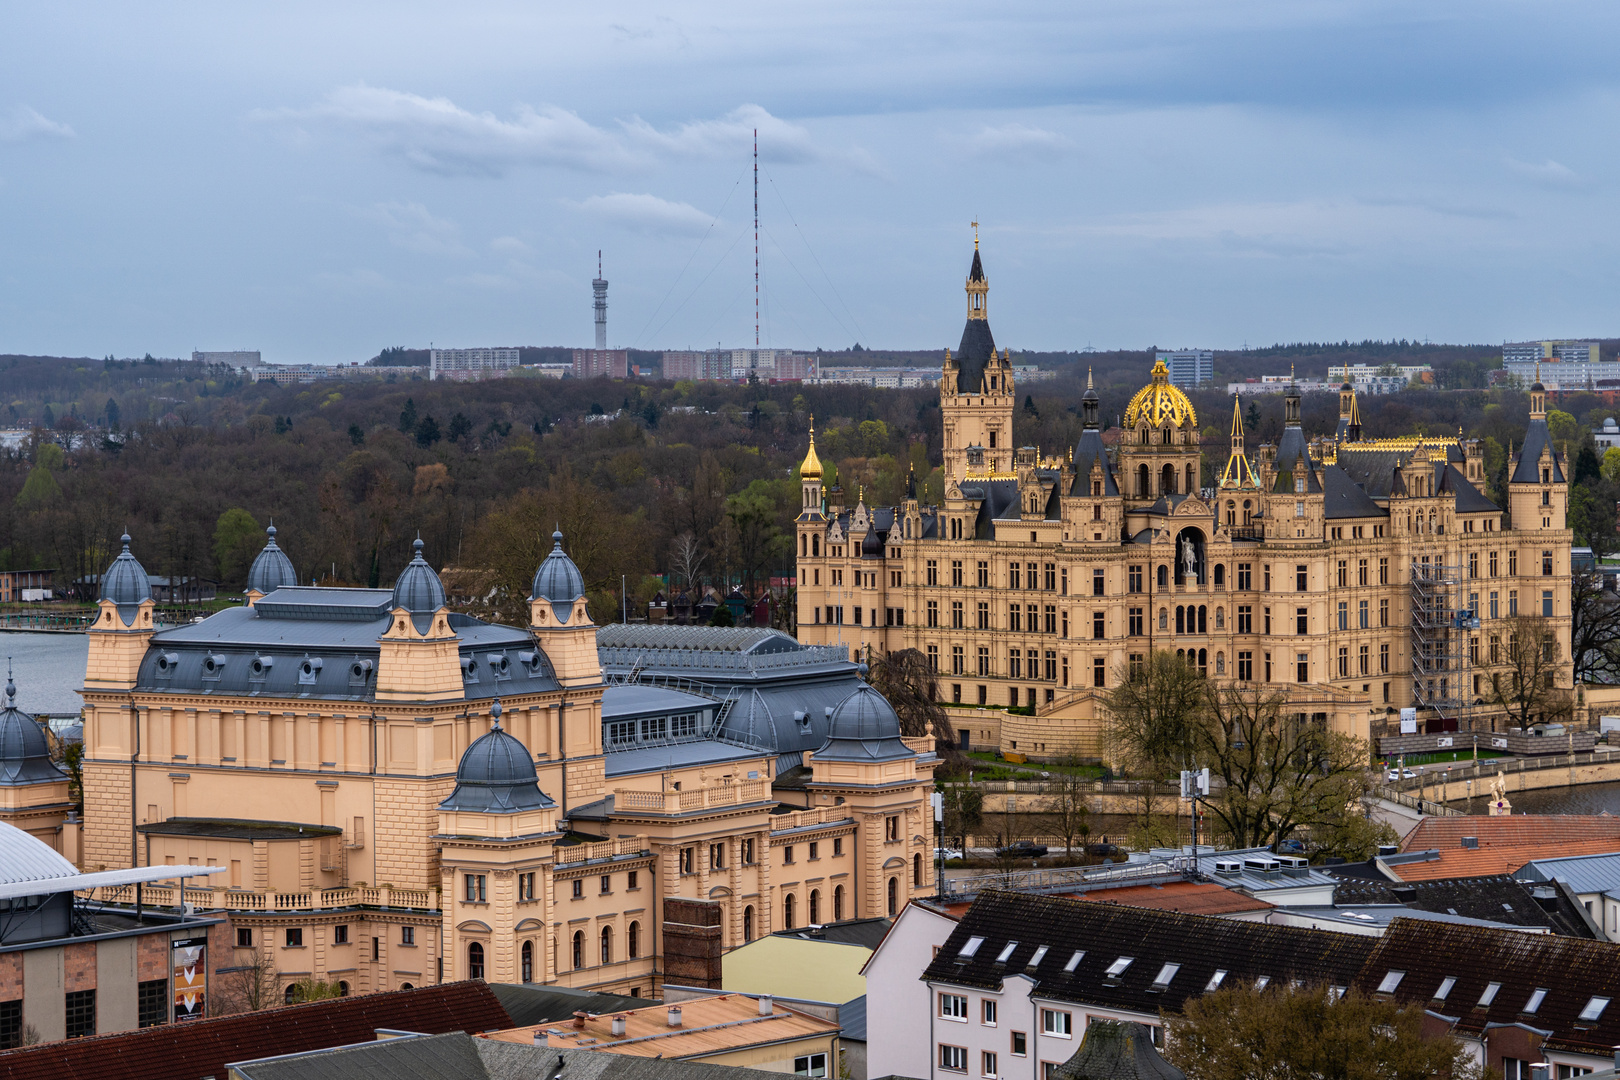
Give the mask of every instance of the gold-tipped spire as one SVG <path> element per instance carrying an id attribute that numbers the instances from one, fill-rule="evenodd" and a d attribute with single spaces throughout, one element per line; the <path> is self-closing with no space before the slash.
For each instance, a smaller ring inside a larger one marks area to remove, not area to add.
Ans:
<path id="1" fill-rule="evenodd" d="M 1091 365 L 1088 365 L 1087 386 L 1087 390 L 1094 389 L 1093 376 L 1093 369 Z"/>
<path id="2" fill-rule="evenodd" d="M 1230 435 L 1235 440 L 1242 440 L 1244 432 L 1241 408 L 1241 396 L 1235 394 L 1233 420 Z"/>
<path id="3" fill-rule="evenodd" d="M 1234 394 L 1234 409 L 1228 460 L 1219 478 L 1219 487 L 1223 489 L 1243 489 L 1258 488 L 1258 480 L 1246 456 L 1244 441 L 1244 431 L 1241 410 L 1241 397 Z"/>
<path id="4" fill-rule="evenodd" d="M 822 465 L 816 452 L 814 440 L 814 422 L 812 414 L 810 418 L 809 439 L 809 447 L 800 467 L 801 479 L 821 479 L 823 472 Z"/>
<path id="5" fill-rule="evenodd" d="M 974 236 L 975 250 L 979 250 L 979 232 L 978 234 L 979 224 L 976 220 L 970 223 L 974 231 Z"/>

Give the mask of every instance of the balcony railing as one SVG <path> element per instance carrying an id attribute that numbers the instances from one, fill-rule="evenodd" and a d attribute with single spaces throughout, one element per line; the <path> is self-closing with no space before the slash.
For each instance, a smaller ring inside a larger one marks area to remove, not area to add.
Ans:
<path id="1" fill-rule="evenodd" d="M 557 847 L 556 852 L 556 865 L 561 866 L 574 865 L 587 862 L 608 860 L 616 857 L 633 856 L 647 853 L 650 849 L 645 836 L 620 837 L 599 842 Z"/>
<path id="2" fill-rule="evenodd" d="M 402 889 L 387 887 L 350 886 L 340 888 L 292 892 L 270 892 L 225 888 L 185 887 L 184 901 L 199 910 L 256 911 L 267 912 L 308 911 L 355 907 L 434 911 L 439 909 L 438 891 Z M 136 885 L 91 888 L 85 895 L 91 900 L 109 904 L 132 906 L 138 901 Z M 148 884 L 141 887 L 140 903 L 154 907 L 174 907 L 180 903 L 180 887 Z"/>
<path id="3" fill-rule="evenodd" d="M 714 785 L 686 790 L 652 792 L 617 788 L 614 793 L 615 810 L 665 814 L 681 814 L 708 808 L 742 804 L 763 800 L 767 793 L 765 781 L 756 779 Z"/>

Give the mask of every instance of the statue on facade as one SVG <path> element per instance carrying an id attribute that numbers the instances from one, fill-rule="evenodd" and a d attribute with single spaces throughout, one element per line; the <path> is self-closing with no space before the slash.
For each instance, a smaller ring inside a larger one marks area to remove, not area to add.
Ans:
<path id="1" fill-rule="evenodd" d="M 1182 546 L 1182 555 L 1184 578 L 1187 582 L 1196 582 L 1196 553 L 1190 537 L 1183 537 Z"/>

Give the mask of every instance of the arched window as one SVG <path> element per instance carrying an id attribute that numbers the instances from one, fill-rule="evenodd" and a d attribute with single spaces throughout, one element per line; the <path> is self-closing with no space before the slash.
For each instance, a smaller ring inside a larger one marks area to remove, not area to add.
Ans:
<path id="1" fill-rule="evenodd" d="M 1167 495 L 1174 494 L 1176 490 L 1176 475 L 1174 466 L 1166 463 L 1161 470 L 1161 494 Z"/>
<path id="2" fill-rule="evenodd" d="M 600 963 L 606 965 L 613 963 L 613 932 L 611 926 L 603 926 L 600 937 Z"/>
<path id="3" fill-rule="evenodd" d="M 1184 617 L 1184 608 L 1178 605 L 1175 610 L 1175 623 L 1176 633 L 1181 634 L 1186 632 Z"/>
<path id="4" fill-rule="evenodd" d="M 412 983 L 406 982 L 401 984 L 399 989 L 404 990 L 410 990 L 414 988 Z"/>
<path id="5" fill-rule="evenodd" d="M 533 981 L 533 941 L 524 941 L 521 950 L 521 982 L 528 983 Z"/>
<path id="6" fill-rule="evenodd" d="M 1232 526 L 1236 524 L 1236 517 L 1235 502 L 1229 499 L 1226 505 L 1226 522 L 1228 526 Z"/>
<path id="7" fill-rule="evenodd" d="M 639 945 L 640 929 L 638 921 L 632 921 L 627 928 L 627 958 L 632 960 L 639 959 Z"/>
<path id="8" fill-rule="evenodd" d="M 583 931 L 575 931 L 572 940 L 572 965 L 575 970 L 581 969 L 585 966 L 583 961 L 584 937 Z"/>
<path id="9" fill-rule="evenodd" d="M 341 997 L 347 997 L 350 993 L 350 985 L 345 981 L 339 981 L 337 985 L 338 991 L 338 995 Z"/>
<path id="10" fill-rule="evenodd" d="M 1224 578 L 1224 564 L 1215 564 L 1213 568 L 1213 580 L 1216 587 L 1223 587 L 1225 583 Z"/>
<path id="11" fill-rule="evenodd" d="M 801 535 L 801 557 L 808 555 L 808 545 L 809 539 L 808 534 Z"/>
<path id="12" fill-rule="evenodd" d="M 1147 497 L 1150 493 L 1150 474 L 1148 465 L 1144 463 L 1138 466 L 1137 489 L 1137 493 L 1139 497 Z"/>
<path id="13" fill-rule="evenodd" d="M 783 907 L 784 929 L 794 929 L 794 916 L 795 896 L 791 893 L 786 893 L 783 898 Z"/>
<path id="14" fill-rule="evenodd" d="M 819 890 L 813 889 L 809 892 L 808 911 L 808 925 L 814 926 L 820 922 L 820 897 Z"/>
<path id="15" fill-rule="evenodd" d="M 1171 445 L 1173 440 L 1172 430 L 1167 427 L 1161 430 L 1161 442 L 1165 445 Z"/>
<path id="16" fill-rule="evenodd" d="M 470 943 L 467 948 L 467 978 L 472 979 L 482 979 L 484 975 L 484 949 L 481 943 L 475 941 Z"/>
<path id="17" fill-rule="evenodd" d="M 1203 634 L 1208 632 L 1207 623 L 1207 607 L 1201 604 L 1197 610 L 1198 633 Z"/>
<path id="18" fill-rule="evenodd" d="M 923 875 L 923 863 L 921 853 L 913 855 L 913 886 L 920 889 L 924 884 Z"/>
<path id="19" fill-rule="evenodd" d="M 743 939 L 745 943 L 751 941 L 754 935 L 754 909 L 752 905 L 747 905 L 743 911 Z"/>
<path id="20" fill-rule="evenodd" d="M 887 908 L 889 917 L 895 917 L 898 909 L 898 877 L 889 877 L 887 888 Z"/>
<path id="21" fill-rule="evenodd" d="M 1160 565 L 1157 569 L 1157 585 L 1160 590 L 1168 588 L 1168 567 L 1164 565 Z"/>
<path id="22" fill-rule="evenodd" d="M 844 917 L 844 886 L 839 885 L 835 887 L 833 898 L 833 915 L 834 921 L 842 921 Z"/>
<path id="23" fill-rule="evenodd" d="M 298 989 L 296 984 L 289 984 L 286 988 L 284 994 L 284 999 L 286 1004 L 294 1004 L 298 999 Z"/>

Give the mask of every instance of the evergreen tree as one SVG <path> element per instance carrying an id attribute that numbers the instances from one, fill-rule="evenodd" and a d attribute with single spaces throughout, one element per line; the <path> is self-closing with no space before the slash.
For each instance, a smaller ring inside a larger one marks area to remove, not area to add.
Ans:
<path id="1" fill-rule="evenodd" d="M 418 445 L 423 448 L 429 447 L 441 438 L 439 426 L 432 416 L 428 414 L 416 427 L 416 440 Z"/>
<path id="2" fill-rule="evenodd" d="M 119 429 L 121 416 L 120 408 L 114 399 L 108 398 L 105 409 L 108 429 L 115 431 Z"/>
<path id="3" fill-rule="evenodd" d="M 416 430 L 418 419 L 417 409 L 413 398 L 408 398 L 399 418 L 399 430 L 403 433 L 411 433 Z"/>
<path id="4" fill-rule="evenodd" d="M 448 428 L 448 438 L 453 443 L 458 442 L 460 438 L 469 435 L 472 430 L 472 423 L 464 414 L 457 412 L 451 418 Z"/>

